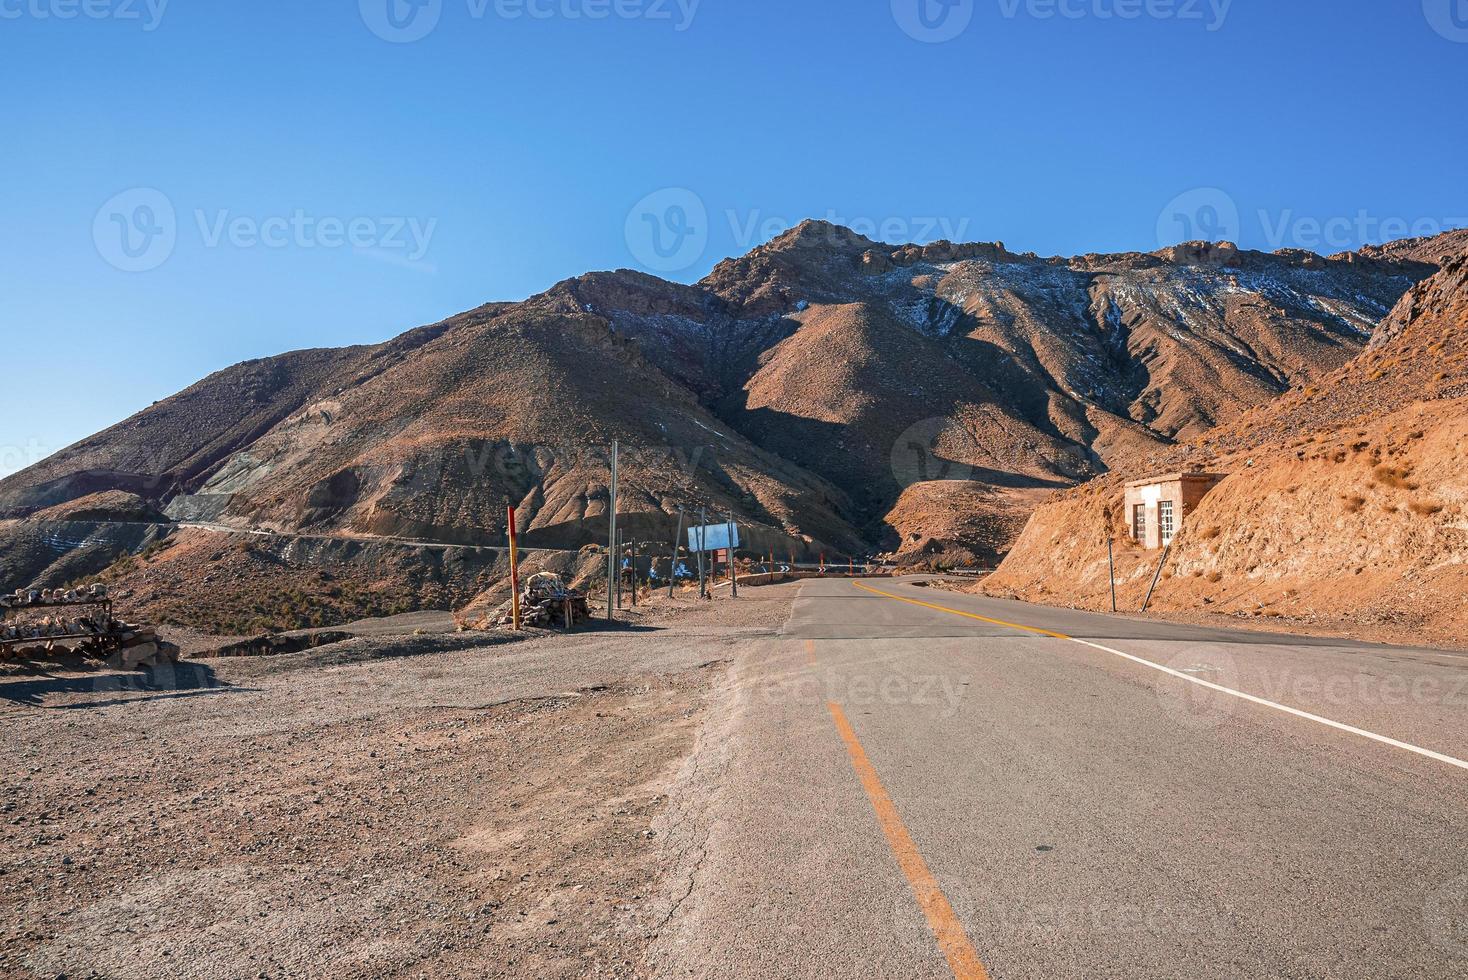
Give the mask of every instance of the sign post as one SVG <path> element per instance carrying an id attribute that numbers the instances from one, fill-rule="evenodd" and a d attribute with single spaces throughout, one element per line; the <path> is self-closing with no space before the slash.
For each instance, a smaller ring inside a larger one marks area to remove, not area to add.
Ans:
<path id="1" fill-rule="evenodd" d="M 719 553 L 727 551 L 730 569 L 730 578 L 734 590 L 733 595 L 737 596 L 737 574 L 734 569 L 734 560 L 739 541 L 739 529 L 732 519 L 725 523 L 716 525 L 706 524 L 706 510 L 702 518 L 705 523 L 688 529 L 689 550 L 699 556 L 701 572 L 701 597 L 706 593 L 705 578 L 702 571 L 707 556 L 709 572 L 707 579 L 714 578 Z"/>
<path id="2" fill-rule="evenodd" d="M 615 617 L 616 592 L 619 575 L 617 547 L 617 523 L 616 519 L 618 486 L 618 464 L 619 444 L 614 439 L 612 447 L 611 472 L 609 491 L 609 529 L 607 591 L 607 622 L 613 622 Z"/>

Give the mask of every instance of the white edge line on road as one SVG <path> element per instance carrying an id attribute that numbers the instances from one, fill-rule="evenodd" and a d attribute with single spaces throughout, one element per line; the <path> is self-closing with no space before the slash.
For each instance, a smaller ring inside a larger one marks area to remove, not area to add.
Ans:
<path id="1" fill-rule="evenodd" d="M 1409 752 L 1468 771 L 1468 762 L 1402 741 L 1378 734 L 1204 680 L 1137 656 L 1099 644 L 1053 631 L 995 619 L 886 592 L 855 582 L 858 588 L 888 598 L 1018 630 L 1064 640 L 1105 652 L 1191 683 L 1338 730 Z"/>
<path id="2" fill-rule="evenodd" d="M 1085 640 L 1068 638 L 1072 642 L 1109 653 L 1191 683 L 1336 729 L 1426 757 L 1468 771 L 1468 762 L 1428 749 L 1342 723 L 1298 709 L 1200 679 L 1149 660 Z"/>

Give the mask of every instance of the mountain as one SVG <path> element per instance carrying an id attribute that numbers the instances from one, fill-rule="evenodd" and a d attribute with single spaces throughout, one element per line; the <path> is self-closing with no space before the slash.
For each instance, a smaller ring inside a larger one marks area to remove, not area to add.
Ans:
<path id="1" fill-rule="evenodd" d="M 1335 372 L 1142 465 L 1105 477 L 1041 506 L 985 591 L 1090 608 L 1110 607 L 1105 539 L 1100 529 L 1111 527 L 1122 604 L 1135 609 L 1156 572 L 1159 554 L 1140 552 L 1129 542 L 1121 506 L 1124 481 L 1163 471 L 1194 468 L 1231 474 L 1186 518 L 1153 605 L 1164 612 L 1208 611 L 1326 628 L 1382 639 L 1461 643 L 1468 639 L 1468 617 L 1461 600 L 1468 591 L 1468 475 L 1462 464 L 1468 440 L 1468 235 L 1439 242 L 1442 271 L 1410 290 L 1379 326 L 1365 352 Z"/>
<path id="2" fill-rule="evenodd" d="M 1051 258 L 1012 253 L 1001 243 L 886 246 L 829 223 L 807 222 L 687 286 L 628 271 L 586 274 L 522 302 L 490 304 L 379 345 L 292 353 L 232 367 L 0 483 L 0 520 L 35 521 L 41 512 L 95 493 L 124 490 L 176 520 L 236 529 L 355 540 L 412 539 L 468 546 L 503 543 L 506 500 L 519 505 L 527 547 L 573 550 L 605 539 L 609 445 L 623 445 L 622 525 L 648 542 L 670 540 L 679 507 L 737 516 L 755 549 L 845 555 L 892 549 L 913 560 L 990 561 L 1006 550 L 1033 507 L 1053 492 L 1158 452 L 1314 382 L 1361 353 L 1377 324 L 1407 291 L 1437 270 L 1430 242 L 1324 257 L 1296 251 L 1267 254 L 1200 242 L 1147 253 Z"/>

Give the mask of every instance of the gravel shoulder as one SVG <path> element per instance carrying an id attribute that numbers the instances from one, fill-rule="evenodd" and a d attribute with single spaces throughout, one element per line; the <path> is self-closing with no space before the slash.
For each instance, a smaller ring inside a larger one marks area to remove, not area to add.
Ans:
<path id="1" fill-rule="evenodd" d="M 492 634 L 391 635 L 366 623 L 354 639 L 290 656 L 187 661 L 166 676 L 74 671 L 0 673 L 0 723 L 9 750 L 0 767 L 0 977 L 156 977 L 638 976 L 677 886 L 666 879 L 684 851 L 667 793 L 690 758 L 702 722 L 725 694 L 730 663 L 785 622 L 797 585 L 742 589 L 739 601 L 659 600 L 629 612 L 626 627 L 520 640 Z"/>

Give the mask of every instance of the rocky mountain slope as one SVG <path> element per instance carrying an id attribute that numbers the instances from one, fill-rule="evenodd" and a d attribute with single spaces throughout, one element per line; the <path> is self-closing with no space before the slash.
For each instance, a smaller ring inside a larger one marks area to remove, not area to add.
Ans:
<path id="1" fill-rule="evenodd" d="M 1300 252 L 1265 254 L 1200 243 L 1150 253 L 1046 259 L 990 244 L 885 247 L 834 225 L 810 221 L 686 287 L 628 271 L 584 275 L 521 303 L 489 305 L 376 346 L 288 354 L 231 368 L 0 483 L 0 518 L 35 520 L 40 511 L 104 490 L 129 491 L 178 520 L 291 534 L 411 538 L 470 545 L 503 543 L 505 501 L 521 506 L 527 546 L 574 549 L 605 538 L 608 445 L 624 445 L 623 525 L 648 540 L 669 539 L 680 505 L 736 514 L 759 549 L 854 555 L 881 549 L 975 561 L 993 560 L 1044 495 L 1155 453 L 1319 379 L 1355 357 L 1398 298 L 1437 269 L 1422 245 L 1326 258 Z"/>
<path id="2" fill-rule="evenodd" d="M 1158 590 L 1155 609 L 1177 612 L 1207 611 L 1336 629 L 1360 635 L 1398 640 L 1468 642 L 1468 617 L 1461 600 L 1468 591 L 1468 408 L 1468 259 L 1463 248 L 1435 276 L 1411 290 L 1381 324 L 1367 350 L 1336 372 L 1150 462 L 1156 471 L 1192 467 L 1231 473 L 1186 520 Z M 1040 508 L 985 591 L 1093 608 L 1109 607 L 1105 533 L 1114 538 L 1122 604 L 1136 609 L 1161 556 L 1138 551 L 1127 537 L 1121 503 L 1123 482 L 1146 474 L 1138 467 L 1069 492 Z"/>

